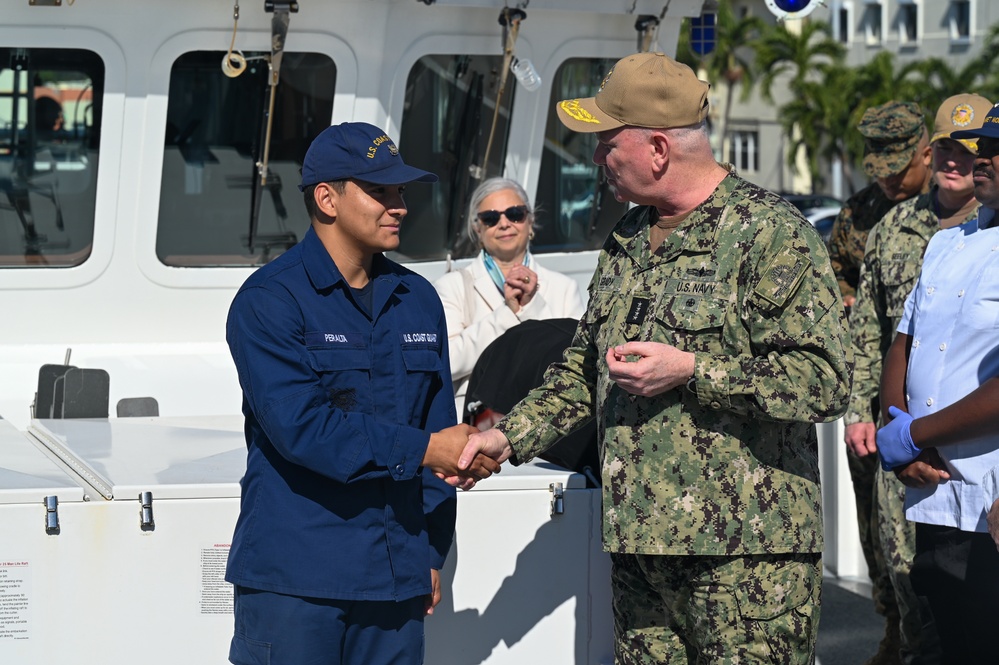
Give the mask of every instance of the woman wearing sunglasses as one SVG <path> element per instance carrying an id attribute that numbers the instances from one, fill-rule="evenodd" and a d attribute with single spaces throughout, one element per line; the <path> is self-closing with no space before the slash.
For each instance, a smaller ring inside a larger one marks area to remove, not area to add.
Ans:
<path id="1" fill-rule="evenodd" d="M 435 284 L 444 306 L 449 339 L 450 361 L 458 420 L 462 422 L 465 395 L 469 377 L 481 352 L 504 332 L 525 320 L 559 318 L 579 318 L 584 311 L 584 304 L 577 284 L 573 279 L 540 266 L 529 251 L 529 242 L 533 235 L 534 213 L 526 192 L 518 182 L 502 178 L 491 178 L 480 184 L 472 194 L 467 219 L 468 236 L 482 249 L 467 267 L 440 277 Z"/>

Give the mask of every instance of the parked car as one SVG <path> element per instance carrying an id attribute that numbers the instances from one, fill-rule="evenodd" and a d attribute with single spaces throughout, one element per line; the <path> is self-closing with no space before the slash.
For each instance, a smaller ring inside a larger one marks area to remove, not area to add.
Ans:
<path id="1" fill-rule="evenodd" d="M 841 206 L 825 206 L 802 211 L 807 219 L 819 233 L 825 242 L 828 243 L 830 238 L 832 228 L 835 220 L 841 209 Z"/>
<path id="2" fill-rule="evenodd" d="M 828 195 L 814 194 L 780 193 L 778 194 L 794 205 L 804 214 L 811 210 L 820 208 L 833 207 L 842 208 L 843 202 L 836 198 Z"/>

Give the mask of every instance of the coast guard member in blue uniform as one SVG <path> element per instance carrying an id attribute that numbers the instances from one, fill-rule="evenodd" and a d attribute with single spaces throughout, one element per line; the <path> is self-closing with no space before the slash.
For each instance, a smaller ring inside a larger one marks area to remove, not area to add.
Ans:
<path id="1" fill-rule="evenodd" d="M 455 491 L 432 473 L 452 474 L 471 427 L 456 422 L 443 307 L 428 281 L 381 255 L 398 247 L 400 225 L 407 211 L 403 197 L 406 182 L 436 182 L 436 175 L 405 165 L 393 141 L 381 130 L 366 123 L 346 123 L 325 129 L 312 143 L 303 162 L 301 187 L 312 224 L 300 243 L 250 276 L 234 297 L 227 324 L 227 339 L 242 387 L 248 457 L 226 579 L 235 585 L 235 630 L 229 656 L 231 663 L 258 665 L 423 663 L 423 619 L 441 599 L 439 573 L 453 540 Z M 486 477 L 499 466 L 483 457 L 470 476 Z"/>

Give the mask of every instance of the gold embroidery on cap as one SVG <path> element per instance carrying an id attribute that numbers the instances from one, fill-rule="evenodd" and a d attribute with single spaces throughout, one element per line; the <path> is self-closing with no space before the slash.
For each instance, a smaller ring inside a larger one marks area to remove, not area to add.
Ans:
<path id="1" fill-rule="evenodd" d="M 572 118 L 579 121 L 590 123 L 599 124 L 600 122 L 597 118 L 579 105 L 579 99 L 565 100 L 560 102 L 560 106 L 564 112 Z"/>
<path id="2" fill-rule="evenodd" d="M 960 127 L 964 127 L 970 124 L 974 119 L 974 111 L 973 107 L 967 104 L 960 104 L 954 108 L 951 114 L 951 120 L 954 125 Z"/>
<path id="3" fill-rule="evenodd" d="M 603 90 L 608 80 L 613 73 L 614 69 L 613 66 L 607 73 L 602 81 L 598 90 L 598 92 Z"/>
<path id="4" fill-rule="evenodd" d="M 377 148 L 383 144 L 388 142 L 388 150 L 393 156 L 398 155 L 398 149 L 387 135 L 383 135 L 376 138 L 372 141 L 372 145 L 368 148 L 366 157 L 372 159 L 376 156 Z"/>

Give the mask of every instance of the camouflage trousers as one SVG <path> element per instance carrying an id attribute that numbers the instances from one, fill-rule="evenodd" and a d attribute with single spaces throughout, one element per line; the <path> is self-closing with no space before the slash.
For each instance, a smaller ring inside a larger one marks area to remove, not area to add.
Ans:
<path id="1" fill-rule="evenodd" d="M 877 454 L 859 457 L 847 447 L 847 459 L 854 491 L 860 542 L 872 585 L 872 596 L 878 613 L 893 620 L 897 619 L 899 613 L 891 576 L 883 554 L 877 495 L 877 486 L 876 477 L 880 466 Z M 901 521 L 905 523 L 904 513 Z"/>
<path id="2" fill-rule="evenodd" d="M 882 471 L 876 454 L 859 458 L 848 450 L 847 455 L 854 487 L 861 544 L 869 570 L 875 609 L 889 621 L 899 622 L 900 644 L 900 661 L 908 665 L 940 663 L 933 633 L 910 582 L 909 573 L 915 553 L 915 533 L 914 524 L 906 520 L 904 512 L 904 486 L 893 473 Z"/>
<path id="3" fill-rule="evenodd" d="M 822 571 L 820 553 L 737 556 L 686 556 L 611 554 L 616 665 L 686 664 L 691 665 L 744 665 L 760 663 L 787 665 L 813 664 L 820 609 Z"/>
<path id="4" fill-rule="evenodd" d="M 894 617 L 889 615 L 889 620 L 895 619 L 900 622 L 901 652 L 901 662 L 907 664 L 929 665 L 942 662 L 930 611 L 920 609 L 920 602 L 910 580 L 910 573 L 916 552 L 915 543 L 915 524 L 907 520 L 904 513 L 904 501 L 905 487 L 892 472 L 884 472 L 878 464 L 875 480 L 875 489 L 877 508 L 877 525 L 880 554 L 891 580 L 898 614 Z"/>

